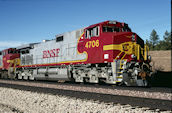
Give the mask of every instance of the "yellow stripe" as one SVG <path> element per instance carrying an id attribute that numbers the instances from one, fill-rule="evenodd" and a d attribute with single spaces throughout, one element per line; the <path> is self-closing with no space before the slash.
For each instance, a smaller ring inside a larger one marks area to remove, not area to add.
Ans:
<path id="1" fill-rule="evenodd" d="M 115 81 L 118 82 L 122 82 L 120 81 Z"/>
<path id="2" fill-rule="evenodd" d="M 118 44 L 110 44 L 112 45 L 107 45 L 103 46 L 103 50 L 122 50 L 122 46 Z"/>
<path id="3" fill-rule="evenodd" d="M 137 46 L 139 45 L 135 43 L 137 42 L 123 42 L 125 43 L 117 44 L 104 45 L 103 48 L 104 52 L 106 50 L 118 50 L 125 53 L 126 54 L 134 54 L 134 50 L 133 49 L 136 44 Z"/>
<path id="4" fill-rule="evenodd" d="M 124 51 L 124 47 L 127 47 L 125 48 L 130 49 L 131 45 L 132 46 L 137 44 L 134 42 L 126 42 L 119 44 L 115 44 L 105 45 L 103 46 L 103 50 L 117 50 Z"/>

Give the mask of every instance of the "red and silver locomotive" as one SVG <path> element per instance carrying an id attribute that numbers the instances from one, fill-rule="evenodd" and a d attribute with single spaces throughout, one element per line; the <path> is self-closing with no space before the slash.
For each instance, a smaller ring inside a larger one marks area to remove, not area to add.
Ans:
<path id="1" fill-rule="evenodd" d="M 148 56 L 148 47 L 144 45 L 144 41 L 135 33 L 133 33 L 126 23 L 122 23 L 115 21 L 105 21 L 100 23 L 92 25 L 88 27 L 73 31 L 57 35 L 55 39 L 51 40 L 45 40 L 40 43 L 33 43 L 24 45 L 14 48 L 7 49 L 0 52 L 0 70 L 1 78 L 11 78 L 35 80 L 62 80 L 69 81 L 73 80 L 76 82 L 84 82 L 95 83 L 104 82 L 108 84 L 125 84 L 128 86 L 147 86 L 148 84 L 147 80 L 150 75 L 150 66 L 149 64 L 150 60 Z"/>

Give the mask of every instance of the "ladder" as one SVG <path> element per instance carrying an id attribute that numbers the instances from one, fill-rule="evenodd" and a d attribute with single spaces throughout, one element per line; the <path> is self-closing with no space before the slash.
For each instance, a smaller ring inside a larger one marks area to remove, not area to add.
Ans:
<path id="1" fill-rule="evenodd" d="M 115 59 L 116 63 L 116 82 L 120 83 L 121 81 L 122 83 L 123 78 L 123 74 L 122 76 L 124 68 L 124 64 L 127 60 L 128 59 L 124 59 L 126 55 L 126 53 L 125 53 L 120 57 L 120 56 L 122 52 L 121 51 L 118 55 L 118 58 L 121 58 L 120 60 L 117 60 L 117 56 Z"/>

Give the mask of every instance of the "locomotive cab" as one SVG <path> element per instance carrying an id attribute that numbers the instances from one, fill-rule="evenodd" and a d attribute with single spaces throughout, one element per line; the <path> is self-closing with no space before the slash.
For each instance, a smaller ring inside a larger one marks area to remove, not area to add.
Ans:
<path id="1" fill-rule="evenodd" d="M 15 67 L 19 65 L 19 58 L 20 54 L 16 52 L 18 51 L 14 48 L 8 48 L 10 49 L 6 49 L 1 52 L 2 53 L 2 57 L 1 66 L 2 64 L 1 71 L 1 77 L 4 78 L 11 78 L 11 76 L 14 76 Z"/>
<path id="2" fill-rule="evenodd" d="M 14 66 L 14 61 L 13 60 L 17 58 L 19 58 L 19 52 L 18 54 L 15 48 L 10 48 L 2 51 L 3 59 L 3 68 L 7 70 L 9 68 Z"/>

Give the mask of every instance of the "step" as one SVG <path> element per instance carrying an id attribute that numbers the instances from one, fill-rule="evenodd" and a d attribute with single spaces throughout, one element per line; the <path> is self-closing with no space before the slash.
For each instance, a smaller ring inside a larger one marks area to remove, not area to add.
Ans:
<path id="1" fill-rule="evenodd" d="M 118 76 L 115 78 L 124 78 L 122 76 Z"/>

